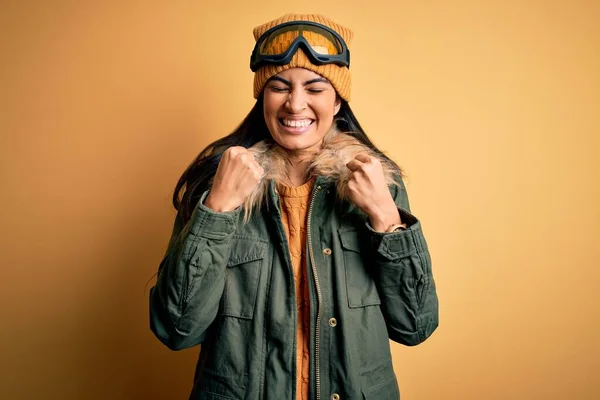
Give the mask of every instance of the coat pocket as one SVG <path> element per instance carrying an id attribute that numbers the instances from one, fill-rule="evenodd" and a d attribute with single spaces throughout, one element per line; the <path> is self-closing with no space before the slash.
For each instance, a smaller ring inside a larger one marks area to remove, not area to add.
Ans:
<path id="1" fill-rule="evenodd" d="M 348 298 L 348 304 L 350 308 L 357 308 L 377 305 L 381 305 L 381 302 L 373 276 L 373 271 L 368 271 L 368 265 L 365 263 L 363 254 L 365 250 L 361 244 L 361 238 L 357 230 L 338 230 L 343 251 L 346 282 Z"/>
<path id="2" fill-rule="evenodd" d="M 248 319 L 252 319 L 258 290 L 261 267 L 266 254 L 268 241 L 260 238 L 244 236 L 234 236 L 231 253 L 230 257 L 227 264 L 223 297 L 223 302 L 222 315 Z"/>
<path id="3" fill-rule="evenodd" d="M 380 384 L 374 386 L 370 388 L 363 391 L 364 400 L 399 400 L 400 396 L 399 389 L 397 383 L 396 378 L 394 377 Z"/>

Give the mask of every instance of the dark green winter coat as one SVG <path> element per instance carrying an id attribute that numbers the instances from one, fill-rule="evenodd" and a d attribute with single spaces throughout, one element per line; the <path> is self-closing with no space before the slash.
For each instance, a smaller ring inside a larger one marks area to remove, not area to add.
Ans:
<path id="1" fill-rule="evenodd" d="M 265 198 L 262 206 L 245 222 L 241 210 L 223 213 L 213 212 L 202 204 L 207 191 L 198 203 L 188 223 L 183 226 L 178 215 L 166 254 L 160 265 L 157 283 L 150 291 L 150 324 L 153 332 L 169 349 L 178 350 L 202 344 L 190 399 L 294 400 L 296 385 L 296 349 L 297 307 L 291 259 L 274 180 L 265 181 Z M 339 200 L 339 187 L 330 177 L 318 176 L 311 196 L 307 225 L 307 270 L 310 304 L 310 392 L 313 400 L 328 399 L 399 399 L 399 391 L 391 360 L 389 339 L 410 346 L 419 344 L 429 337 L 438 325 L 438 304 L 430 257 L 420 222 L 411 214 L 404 184 L 390 185 L 390 190 L 408 230 L 390 233 L 379 233 L 372 229 L 366 216 L 347 201 Z"/>

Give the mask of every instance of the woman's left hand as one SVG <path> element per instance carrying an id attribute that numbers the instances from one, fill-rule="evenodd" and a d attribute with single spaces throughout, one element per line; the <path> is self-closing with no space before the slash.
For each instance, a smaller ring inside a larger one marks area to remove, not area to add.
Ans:
<path id="1" fill-rule="evenodd" d="M 351 171 L 350 178 L 348 183 L 349 195 L 351 202 L 368 216 L 373 229 L 380 232 L 384 232 L 392 225 L 402 223 L 397 207 L 388 188 L 381 163 L 378 158 L 362 153 L 355 156 L 355 158 L 346 164 Z"/>

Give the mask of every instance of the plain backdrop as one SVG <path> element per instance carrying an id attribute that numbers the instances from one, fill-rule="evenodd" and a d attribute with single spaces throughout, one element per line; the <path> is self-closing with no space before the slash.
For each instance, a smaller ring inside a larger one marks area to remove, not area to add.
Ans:
<path id="1" fill-rule="evenodd" d="M 206 144 L 234 130 L 254 104 L 249 57 L 253 46 L 252 27 L 289 12 L 319 12 L 354 30 L 352 108 L 376 144 L 405 168 L 412 210 L 421 219 L 431 252 L 440 301 L 440 327 L 428 341 L 412 349 L 392 343 L 394 363 L 404 400 L 599 399 L 600 284 L 600 158 L 600 3 L 595 1 L 480 1 L 271 1 L 2 1 L 0 7 L 0 268 L 0 399 L 187 399 L 199 348 L 172 353 L 151 335 L 148 320 L 148 291 L 170 235 L 174 214 L 170 201 L 174 185 L 186 166 Z"/>

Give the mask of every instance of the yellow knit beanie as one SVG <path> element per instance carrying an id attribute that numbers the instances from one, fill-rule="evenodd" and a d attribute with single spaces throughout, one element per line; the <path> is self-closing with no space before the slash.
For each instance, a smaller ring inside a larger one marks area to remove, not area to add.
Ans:
<path id="1" fill-rule="evenodd" d="M 258 98 L 263 90 L 266 83 L 273 76 L 285 70 L 293 68 L 304 68 L 312 71 L 328 79 L 343 100 L 350 101 L 351 72 L 347 67 L 331 64 L 317 65 L 313 64 L 303 51 L 299 49 L 288 64 L 282 65 L 266 64 L 255 72 L 254 81 L 254 98 Z M 254 37 L 256 41 L 269 29 L 286 22 L 295 21 L 312 21 L 326 26 L 337 32 L 344 40 L 348 46 L 353 36 L 353 32 L 349 29 L 342 26 L 323 16 L 314 14 L 288 14 L 254 28 Z M 288 47 L 295 38 L 293 34 L 288 35 L 282 34 L 280 39 L 265 50 L 266 53 L 276 54 Z M 333 45 L 325 37 L 313 32 L 306 32 L 304 35 L 311 45 L 328 47 Z"/>

